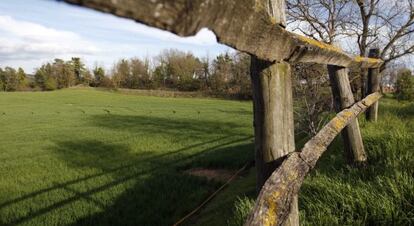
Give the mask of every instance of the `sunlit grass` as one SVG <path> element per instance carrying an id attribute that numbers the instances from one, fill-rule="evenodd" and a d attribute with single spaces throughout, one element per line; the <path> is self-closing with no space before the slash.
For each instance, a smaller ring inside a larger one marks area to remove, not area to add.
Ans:
<path id="1" fill-rule="evenodd" d="M 208 99 L 143 97 L 87 90 L 64 90 L 53 92 L 23 93 L 0 93 L 0 224 L 49 225 L 77 224 L 84 225 L 170 225 L 196 207 L 202 200 L 219 186 L 219 182 L 211 181 L 181 173 L 186 169 L 196 167 L 237 169 L 252 158 L 252 124 L 251 103 Z"/>

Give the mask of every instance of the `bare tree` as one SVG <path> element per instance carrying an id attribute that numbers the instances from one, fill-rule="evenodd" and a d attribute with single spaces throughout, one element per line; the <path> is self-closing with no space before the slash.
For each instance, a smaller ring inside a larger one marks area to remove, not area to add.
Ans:
<path id="1" fill-rule="evenodd" d="M 356 0 L 357 9 L 355 10 L 354 20 L 350 20 L 350 35 L 356 37 L 360 56 L 366 56 L 369 48 L 376 47 L 380 49 L 380 58 L 384 60 L 382 71 L 391 62 L 406 55 L 414 53 L 414 44 L 413 40 L 414 24 L 414 15 L 413 0 Z M 361 70 L 361 97 L 366 96 L 366 70 Z"/>
<path id="2" fill-rule="evenodd" d="M 329 80 L 327 74 L 327 68 L 319 64 L 296 64 L 293 68 L 293 75 L 294 99 L 297 104 L 294 112 L 297 120 L 295 130 L 298 133 L 303 133 L 310 137 L 314 136 L 328 121 L 328 116 L 326 113 L 333 109 L 330 95 Z"/>
<path id="3" fill-rule="evenodd" d="M 333 43 L 341 37 L 349 37 L 355 41 L 358 48 L 359 55 L 366 56 L 369 48 L 378 47 L 381 49 L 381 58 L 387 63 L 406 55 L 414 53 L 414 0 L 288 0 L 288 26 L 294 31 L 298 31 L 316 40 L 323 41 L 327 43 Z M 356 51 L 350 48 L 349 51 Z"/>
<path id="4" fill-rule="evenodd" d="M 298 31 L 314 39 L 326 42 L 331 44 L 345 37 L 348 42 L 353 43 L 347 51 L 356 53 L 361 56 L 367 56 L 369 49 L 374 47 L 380 49 L 380 57 L 385 63 L 382 69 L 389 63 L 400 58 L 414 53 L 414 0 L 288 0 L 288 27 L 294 31 Z M 366 72 L 361 70 L 361 91 L 365 90 L 364 82 Z"/>
<path id="5" fill-rule="evenodd" d="M 352 8 L 348 6 L 352 3 L 350 0 L 287 0 L 288 16 L 288 27 L 294 31 L 298 31 L 311 38 L 331 44 L 335 42 L 345 29 L 350 17 Z"/>

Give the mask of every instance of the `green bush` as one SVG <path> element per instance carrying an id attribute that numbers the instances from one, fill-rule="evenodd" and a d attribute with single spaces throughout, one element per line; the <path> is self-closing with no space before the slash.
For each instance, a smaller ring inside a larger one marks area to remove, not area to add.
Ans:
<path id="1" fill-rule="evenodd" d="M 49 79 L 48 77 L 44 85 L 45 87 L 43 88 L 47 91 L 52 91 L 57 89 L 58 87 L 57 81 L 53 78 L 49 77 Z"/>
<path id="2" fill-rule="evenodd" d="M 398 74 L 398 78 L 396 84 L 396 98 L 399 100 L 414 100 L 414 78 L 413 78 L 411 70 L 407 69 L 401 69 Z"/>

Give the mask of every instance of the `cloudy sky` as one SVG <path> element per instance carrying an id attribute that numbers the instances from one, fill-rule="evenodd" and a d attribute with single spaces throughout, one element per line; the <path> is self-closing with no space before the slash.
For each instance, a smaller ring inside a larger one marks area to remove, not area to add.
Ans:
<path id="1" fill-rule="evenodd" d="M 118 59 L 128 57 L 151 57 L 156 55 L 164 49 L 174 48 L 185 51 L 190 51 L 200 57 L 208 55 L 213 57 L 222 52 L 231 51 L 228 47 L 218 44 L 213 33 L 207 30 L 201 30 L 196 36 L 184 38 L 125 19 L 83 8 L 52 0 L 0 0 L 0 67 L 10 66 L 15 67 L 22 67 L 29 73 L 42 64 L 55 58 L 69 59 L 73 56 L 81 57 L 89 67 L 98 64 L 108 68 Z"/>

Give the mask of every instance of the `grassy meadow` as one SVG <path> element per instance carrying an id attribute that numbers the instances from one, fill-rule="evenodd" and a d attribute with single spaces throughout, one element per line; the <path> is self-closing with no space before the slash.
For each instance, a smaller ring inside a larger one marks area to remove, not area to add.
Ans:
<path id="1" fill-rule="evenodd" d="M 210 99 L 149 97 L 90 90 L 62 90 L 51 92 L 19 93 L 0 93 L 0 225 L 171 225 L 194 208 L 223 183 L 185 174 L 186 169 L 205 168 L 236 170 L 253 159 L 252 103 Z M 365 122 L 361 117 L 361 126 L 369 161 L 367 167 L 358 169 L 347 166 L 343 157 L 340 137 L 336 139 L 302 186 L 299 203 L 302 225 L 413 225 L 414 219 L 414 103 L 398 102 L 390 98 L 381 100 L 379 122 L 375 124 Z M 255 197 L 255 171 L 251 168 L 243 174 L 194 217 L 187 221 L 185 225 L 241 225 Z"/>
<path id="2" fill-rule="evenodd" d="M 253 152 L 251 103 L 205 99 L 145 97 L 87 90 L 63 90 L 54 92 L 16 93 L 0 93 L 0 225 L 166 225 L 170 225 L 196 207 L 204 198 L 215 190 L 221 183 L 185 174 L 184 170 L 192 168 L 212 168 L 237 169 L 250 160 Z"/>

